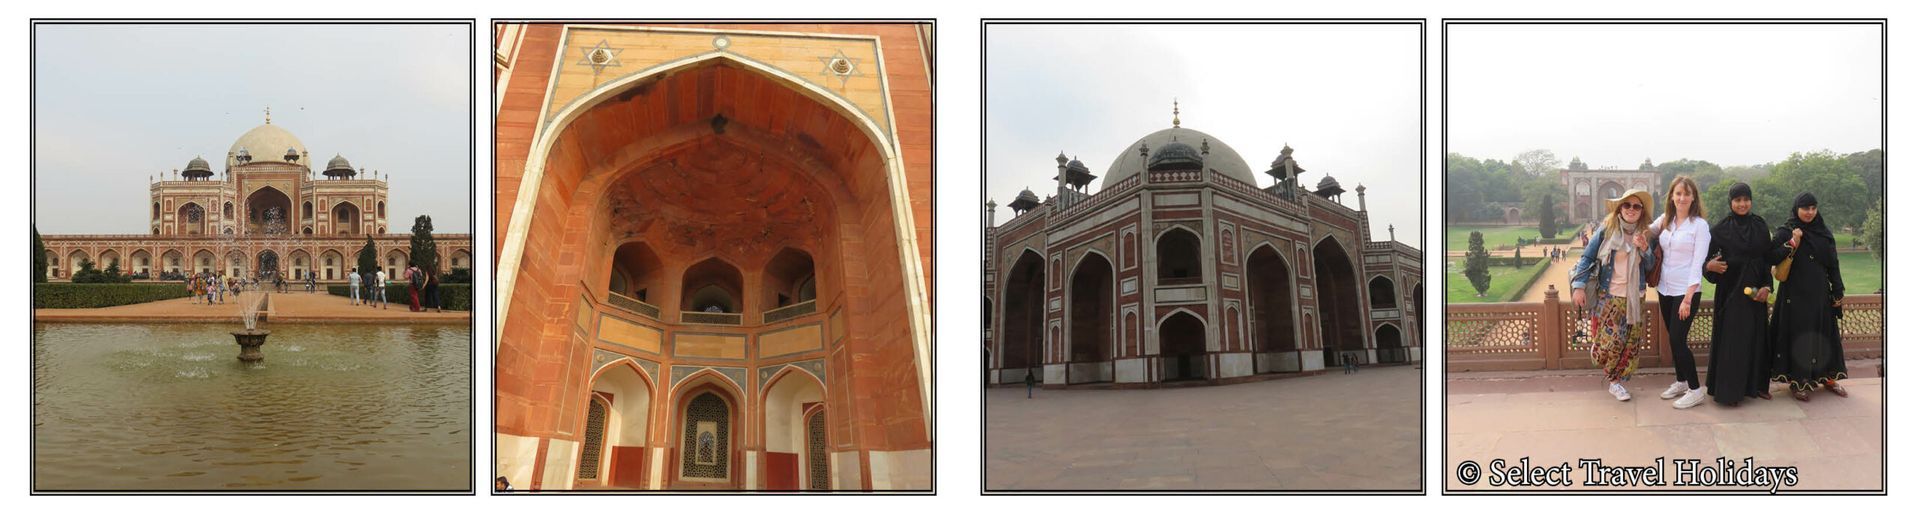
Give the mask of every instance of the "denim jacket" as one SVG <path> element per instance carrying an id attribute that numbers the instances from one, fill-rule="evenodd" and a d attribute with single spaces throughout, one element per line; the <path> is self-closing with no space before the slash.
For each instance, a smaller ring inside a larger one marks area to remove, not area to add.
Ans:
<path id="1" fill-rule="evenodd" d="M 1570 284 L 1570 291 L 1588 287 L 1590 280 L 1598 283 L 1592 284 L 1595 293 L 1606 293 L 1611 284 L 1614 270 L 1612 255 L 1604 256 L 1599 255 L 1604 244 L 1606 230 L 1598 230 L 1594 234 L 1577 262 L 1569 274 Z M 1647 250 L 1640 251 L 1639 261 L 1643 278 L 1654 270 L 1652 243 Z M 1597 266 L 1598 272 L 1594 273 Z"/>

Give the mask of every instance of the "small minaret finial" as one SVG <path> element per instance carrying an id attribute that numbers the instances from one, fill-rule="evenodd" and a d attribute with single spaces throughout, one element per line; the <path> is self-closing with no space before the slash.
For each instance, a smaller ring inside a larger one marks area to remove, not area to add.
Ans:
<path id="1" fill-rule="evenodd" d="M 264 109 L 265 115 L 265 124 L 271 124 L 271 110 L 269 105 Z"/>
<path id="2" fill-rule="evenodd" d="M 1173 103 L 1173 127 L 1180 127 L 1179 110 L 1179 105 L 1176 97 Z"/>

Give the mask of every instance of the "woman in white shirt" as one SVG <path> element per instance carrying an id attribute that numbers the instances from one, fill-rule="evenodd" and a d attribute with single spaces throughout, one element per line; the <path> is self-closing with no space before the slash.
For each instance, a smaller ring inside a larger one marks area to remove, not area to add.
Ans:
<path id="1" fill-rule="evenodd" d="M 1659 281 L 1656 287 L 1663 323 L 1666 328 L 1675 367 L 1676 381 L 1661 394 L 1662 399 L 1674 399 L 1673 408 L 1683 409 L 1698 405 L 1706 397 L 1706 390 L 1701 387 L 1694 356 L 1687 346 L 1687 339 L 1693 320 L 1692 311 L 1698 304 L 1703 265 L 1710 244 L 1711 228 L 1704 218 L 1703 209 L 1697 200 L 1699 192 L 1695 181 L 1686 176 L 1678 176 L 1670 183 L 1665 204 L 1665 213 L 1653 222 L 1652 229 L 1656 234 L 1662 252 Z"/>

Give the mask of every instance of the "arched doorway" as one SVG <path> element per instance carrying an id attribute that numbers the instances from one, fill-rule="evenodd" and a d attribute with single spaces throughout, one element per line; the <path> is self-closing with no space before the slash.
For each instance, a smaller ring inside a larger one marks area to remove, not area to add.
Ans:
<path id="1" fill-rule="evenodd" d="M 361 233 L 360 222 L 362 218 L 360 209 L 351 202 L 340 202 L 332 210 L 333 233 L 341 235 L 357 235 Z"/>
<path id="2" fill-rule="evenodd" d="M 194 202 L 187 202 L 177 209 L 175 221 L 177 228 L 173 233 L 187 235 L 196 235 L 208 233 L 206 208 Z"/>
<path id="3" fill-rule="evenodd" d="M 845 447 L 926 448 L 928 443 L 908 434 L 925 433 L 927 387 L 921 387 L 926 345 L 924 306 L 911 206 L 906 203 L 891 135 L 868 130 L 876 126 L 837 110 L 845 102 L 836 95 L 816 95 L 804 84 L 759 71 L 761 65 L 716 52 L 666 69 L 644 72 L 645 80 L 612 77 L 589 97 L 560 107 L 536 135 L 519 188 L 527 195 L 514 204 L 502 236 L 499 332 L 527 337 L 500 337 L 499 368 L 528 369 L 551 357 L 565 335 L 550 329 L 554 320 L 571 320 L 583 295 L 613 281 L 600 266 L 623 241 L 644 240 L 662 262 L 663 284 L 648 298 L 665 309 L 683 311 L 662 321 L 688 323 L 685 311 L 713 306 L 728 314 L 769 305 L 758 266 L 786 247 L 805 248 L 814 260 L 820 301 L 846 302 L 821 308 L 836 315 L 826 326 L 845 331 L 833 364 L 893 372 L 868 375 L 853 389 L 922 400 L 890 402 L 887 408 L 844 413 L 853 426 L 885 427 L 875 432 L 852 431 Z M 515 377 L 498 392 L 503 418 L 531 419 L 553 402 L 541 391 L 564 386 L 564 378 Z M 702 445 L 677 433 L 659 440 L 677 441 L 677 450 L 661 468 L 677 485 L 701 486 L 713 479 L 694 473 L 719 462 L 697 463 Z M 675 393 L 672 420 L 659 427 L 680 432 L 692 427 L 704 395 Z M 705 282 L 696 268 L 709 258 L 722 259 L 736 279 Z M 738 415 L 758 407 L 726 392 L 712 391 Z M 757 419 L 751 414 L 727 420 L 751 440 Z M 567 315 L 557 318 L 523 308 L 529 305 L 561 305 Z M 578 266 L 552 266 L 555 256 L 578 256 Z M 582 415 L 576 408 L 558 415 L 568 423 Z M 745 470 L 729 469 L 735 487 Z"/>
<path id="4" fill-rule="evenodd" d="M 1409 340 L 1410 346 L 1416 346 L 1420 344 L 1424 335 L 1424 317 L 1422 307 L 1424 303 L 1424 292 L 1422 283 L 1416 283 L 1412 290 L 1413 300 L 1409 306 L 1410 314 L 1415 323 L 1415 327 L 1416 332 L 1410 335 Z"/>
<path id="5" fill-rule="evenodd" d="M 109 249 L 101 251 L 96 264 L 96 268 L 104 271 L 111 269 L 123 274 L 127 272 L 123 264 L 117 251 Z"/>
<path id="6" fill-rule="evenodd" d="M 1168 381 L 1206 379 L 1207 375 L 1206 343 L 1207 329 L 1204 322 L 1190 312 L 1182 310 L 1165 317 L 1156 332 L 1160 340 L 1160 347 L 1164 360 L 1164 375 Z"/>
<path id="7" fill-rule="evenodd" d="M 322 279 L 330 281 L 337 280 L 344 278 L 345 272 L 344 261 L 340 252 L 330 249 L 325 251 L 321 254 L 320 261 L 322 275 Z"/>
<path id="8" fill-rule="evenodd" d="M 1370 280 L 1368 288 L 1369 306 L 1373 309 L 1393 309 L 1397 307 L 1398 300 L 1393 281 L 1385 276 L 1377 276 Z"/>
<path id="9" fill-rule="evenodd" d="M 273 187 L 262 187 L 251 194 L 245 199 L 246 221 L 246 234 L 278 236 L 292 234 L 292 202 L 286 194 Z"/>
<path id="10" fill-rule="evenodd" d="M 217 269 L 216 258 L 214 254 L 210 251 L 202 249 L 196 252 L 193 261 L 193 271 L 196 273 L 210 273 Z"/>
<path id="11" fill-rule="evenodd" d="M 1003 318 L 998 349 L 999 369 L 1003 370 L 999 380 L 1004 383 L 1022 383 L 1028 373 L 1038 374 L 1042 362 L 1045 291 L 1046 283 L 1044 259 L 1036 252 L 1024 251 L 1011 269 L 1003 283 Z"/>
<path id="12" fill-rule="evenodd" d="M 247 270 L 249 263 L 249 259 L 245 254 L 238 250 L 233 250 L 226 254 L 224 272 L 227 277 L 232 277 L 236 278 L 247 277 Z"/>
<path id="13" fill-rule="evenodd" d="M 1408 362 L 1407 349 L 1402 343 L 1399 329 L 1391 324 L 1382 324 L 1375 329 L 1375 338 L 1377 346 L 1377 361 L 1383 363 L 1401 363 Z"/>
<path id="14" fill-rule="evenodd" d="M 1368 359 L 1364 352 L 1366 345 L 1361 304 L 1358 297 L 1359 281 L 1349 253 L 1333 238 L 1325 238 L 1314 247 L 1315 295 L 1318 304 L 1320 331 L 1323 348 L 1323 364 L 1328 367 L 1341 366 L 1343 357 L 1351 357 L 1363 365 Z"/>
<path id="15" fill-rule="evenodd" d="M 762 421 L 765 440 L 765 488 L 769 490 L 807 490 L 826 489 L 817 479 L 827 479 L 827 462 L 824 427 L 825 391 L 823 385 L 812 375 L 797 368 L 789 367 L 773 378 L 764 396 Z"/>
<path id="16" fill-rule="evenodd" d="M 153 264 L 150 252 L 144 249 L 137 249 L 130 256 L 130 262 L 128 268 L 128 273 L 139 275 L 151 275 Z"/>
<path id="17" fill-rule="evenodd" d="M 814 301 L 818 292 L 814 277 L 814 261 L 810 254 L 802 250 L 791 248 L 782 248 L 767 264 L 762 273 L 762 310 L 767 313 L 767 321 L 771 322 L 776 315 L 773 311 L 786 307 Z"/>
<path id="18" fill-rule="evenodd" d="M 262 279 L 270 279 L 281 270 L 279 256 L 274 250 L 263 250 L 258 256 L 256 260 L 256 268 L 262 275 Z"/>
<path id="19" fill-rule="evenodd" d="M 289 268 L 290 278 L 297 280 L 305 280 L 312 271 L 312 257 L 304 250 L 294 250 L 290 255 L 290 264 Z"/>
<path id="20" fill-rule="evenodd" d="M 401 272 L 408 267 L 408 256 L 404 251 L 397 249 L 388 251 L 384 259 L 384 269 L 388 276 L 389 280 L 399 281 L 403 281 L 404 277 Z"/>
<path id="21" fill-rule="evenodd" d="M 653 386 L 645 373 L 630 360 L 622 360 L 606 366 L 591 381 L 588 413 L 579 432 L 583 438 L 574 476 L 577 487 L 605 487 L 631 489 L 645 489 L 648 485 L 647 445 L 651 415 Z"/>
<path id="22" fill-rule="evenodd" d="M 735 455 L 738 450 L 738 400 L 730 392 L 716 384 L 709 383 L 690 387 L 676 409 L 678 419 L 676 439 L 679 446 L 675 465 L 669 468 L 675 470 L 675 488 L 700 489 L 737 489 L 739 475 Z"/>
<path id="23" fill-rule="evenodd" d="M 68 277 L 71 277 L 83 269 L 83 265 L 92 265 L 99 269 L 97 264 L 93 262 L 91 256 L 83 250 L 76 249 L 69 253 L 67 257 L 69 268 Z"/>
<path id="24" fill-rule="evenodd" d="M 170 249 L 162 254 L 161 266 L 164 271 L 170 273 L 181 273 L 183 268 L 182 253 L 176 249 Z"/>
<path id="25" fill-rule="evenodd" d="M 663 267 L 660 259 L 645 242 L 634 241 L 621 244 L 613 254 L 609 267 L 608 288 L 609 292 L 643 302 L 651 302 L 650 294 L 656 292 L 663 278 Z M 456 260 L 459 260 L 459 252 L 455 252 Z"/>
<path id="26" fill-rule="evenodd" d="M 688 268 L 682 278 L 682 301 L 680 306 L 683 321 L 726 324 L 738 324 L 742 305 L 743 279 L 738 269 L 731 264 L 718 258 L 708 258 Z M 735 316 L 721 316 L 731 313 Z"/>
<path id="27" fill-rule="evenodd" d="M 1202 282 L 1201 248 L 1199 235 L 1180 226 L 1169 230 L 1162 234 L 1156 244 L 1156 254 L 1159 285 L 1183 285 L 1198 284 Z"/>
<path id="28" fill-rule="evenodd" d="M 1068 383 L 1103 382 L 1112 380 L 1112 344 L 1115 313 L 1114 276 L 1112 263 L 1100 254 L 1088 252 L 1072 271 L 1068 300 L 1070 305 L 1067 336 L 1069 340 Z"/>
<path id="29" fill-rule="evenodd" d="M 1249 257 L 1245 266 L 1249 304 L 1248 318 L 1251 322 L 1255 347 L 1260 356 L 1255 358 L 1256 372 L 1296 372 L 1301 370 L 1296 319 L 1297 311 L 1292 269 L 1273 246 L 1264 244 L 1257 247 Z"/>

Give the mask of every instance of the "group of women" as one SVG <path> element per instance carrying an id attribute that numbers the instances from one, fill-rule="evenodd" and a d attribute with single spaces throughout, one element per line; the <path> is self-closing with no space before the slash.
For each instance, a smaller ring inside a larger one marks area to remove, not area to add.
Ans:
<path id="1" fill-rule="evenodd" d="M 1610 394 L 1624 402 L 1632 397 L 1623 385 L 1637 368 L 1636 346 L 1648 326 L 1640 307 L 1646 287 L 1655 288 L 1675 367 L 1675 382 L 1660 395 L 1682 409 L 1700 404 L 1706 396 L 1732 407 L 1748 397 L 1771 399 L 1771 382 L 1785 383 L 1795 399 L 1808 402 L 1811 392 L 1822 388 L 1844 398 L 1848 393 L 1837 381 L 1847 376 L 1838 329 L 1844 286 L 1839 272 L 1835 240 L 1819 213 L 1817 200 L 1810 192 L 1798 195 L 1785 223 L 1771 230 L 1761 216 L 1754 213 L 1750 186 L 1736 182 L 1728 193 L 1727 213 L 1711 226 L 1705 218 L 1696 182 L 1683 175 L 1669 185 L 1663 216 L 1648 220 L 1652 195 L 1636 188 L 1608 201 L 1608 214 L 1590 239 L 1570 274 L 1572 298 L 1588 326 L 1591 357 L 1605 374 Z M 1707 380 L 1700 380 L 1693 354 L 1686 344 L 1704 281 L 1716 284 Z M 1777 265 L 1787 274 L 1776 283 Z"/>

